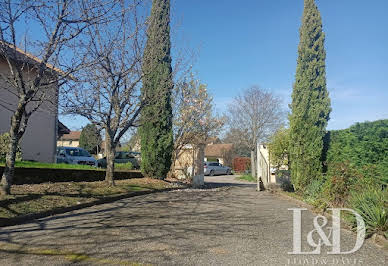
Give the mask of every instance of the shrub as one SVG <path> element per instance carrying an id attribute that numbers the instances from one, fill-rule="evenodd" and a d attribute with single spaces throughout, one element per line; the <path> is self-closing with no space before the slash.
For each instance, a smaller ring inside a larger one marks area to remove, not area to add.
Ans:
<path id="1" fill-rule="evenodd" d="M 383 234 L 387 237 L 388 227 L 388 190 L 374 189 L 370 188 L 363 191 L 352 191 L 349 198 L 348 202 L 349 208 L 351 208 L 357 212 L 361 215 L 365 222 L 367 237 L 374 233 L 378 233 Z M 353 215 L 349 215 L 344 218 L 349 221 L 355 229 L 357 224 L 355 217 Z"/>
<path id="2" fill-rule="evenodd" d="M 290 192 L 294 192 L 294 187 L 290 180 L 289 179 L 287 180 L 283 180 L 285 181 L 281 182 L 281 188 L 283 191 Z"/>
<path id="3" fill-rule="evenodd" d="M 376 171 L 376 167 L 372 165 L 369 165 L 362 170 L 357 178 L 354 183 L 351 189 L 353 191 L 362 191 L 366 189 L 380 189 L 381 191 L 382 185 L 381 187 L 382 184 L 380 180 L 380 176 L 377 175 Z"/>
<path id="4" fill-rule="evenodd" d="M 311 182 L 306 188 L 303 195 L 306 202 L 312 205 L 317 208 L 326 209 L 327 207 L 327 203 L 323 195 L 323 186 L 326 180 L 322 177 L 323 178 L 316 179 Z"/>
<path id="5" fill-rule="evenodd" d="M 369 185 L 371 185 L 382 188 L 386 188 L 388 184 L 388 159 L 386 159 L 383 163 L 375 165 L 371 164 L 365 165 L 362 170 L 362 172 L 365 176 L 366 177 L 370 179 L 369 181 Z"/>
<path id="6" fill-rule="evenodd" d="M 270 155 L 271 164 L 275 165 L 277 167 L 275 168 L 279 168 L 283 165 L 289 165 L 289 157 L 290 135 L 290 130 L 288 129 L 281 128 L 272 136 L 271 141 L 269 145 Z"/>
<path id="7" fill-rule="evenodd" d="M 277 170 L 275 174 L 276 174 L 276 177 L 277 183 L 280 183 L 280 186 L 283 191 L 292 192 L 294 192 L 294 188 L 292 182 L 291 184 L 290 175 L 290 171 L 288 170 Z"/>
<path id="8" fill-rule="evenodd" d="M 5 160 L 6 155 L 10 141 L 10 137 L 8 133 L 5 133 L 0 135 L 0 161 Z M 21 160 L 22 155 L 20 145 L 18 145 L 17 149 L 16 160 Z"/>
<path id="9" fill-rule="evenodd" d="M 358 171 L 350 163 L 347 162 L 343 163 L 334 164 L 329 168 L 331 169 L 325 182 L 323 186 L 323 195 L 330 205 L 334 206 L 338 206 L 342 207 L 345 203 L 347 198 L 348 197 L 353 185 L 362 177 Z"/>

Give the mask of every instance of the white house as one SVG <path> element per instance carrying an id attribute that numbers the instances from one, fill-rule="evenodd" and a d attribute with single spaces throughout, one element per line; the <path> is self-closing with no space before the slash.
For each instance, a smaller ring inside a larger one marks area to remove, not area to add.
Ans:
<path id="1" fill-rule="evenodd" d="M 61 128 L 58 128 L 58 86 L 56 84 L 49 87 L 48 91 L 50 102 L 44 102 L 35 113 L 31 115 L 25 132 L 21 140 L 22 159 L 29 160 L 43 162 L 54 162 L 55 158 L 58 129 L 61 131 Z M 6 82 L 5 77 L 10 75 L 9 67 L 4 56 L 0 55 L 0 135 L 9 131 L 11 118 L 18 102 L 18 98 L 14 88 L 13 88 Z M 41 63 L 39 59 L 17 48 L 16 47 L 17 57 L 15 61 L 28 65 Z M 26 73 L 26 79 L 33 80 L 35 72 L 28 68 L 30 72 Z M 50 73 L 58 71 L 50 66 L 46 66 L 51 69 Z M 1 45 L 8 45 L 6 44 L 0 44 Z"/>

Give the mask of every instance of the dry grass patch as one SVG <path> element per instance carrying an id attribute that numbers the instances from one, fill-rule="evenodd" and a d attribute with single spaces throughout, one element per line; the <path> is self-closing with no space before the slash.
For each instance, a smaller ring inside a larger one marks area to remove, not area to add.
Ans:
<path id="1" fill-rule="evenodd" d="M 107 187 L 104 181 L 94 182 L 75 182 L 53 183 L 34 184 L 18 185 L 12 186 L 11 192 L 12 196 L 0 196 L 0 219 L 5 219 L 32 214 L 74 206 L 86 203 L 92 203 L 101 200 L 129 194 L 133 192 L 156 190 L 164 189 L 174 187 L 174 184 L 160 180 L 156 180 L 147 178 L 135 178 L 137 179 L 118 180 L 115 187 Z"/>

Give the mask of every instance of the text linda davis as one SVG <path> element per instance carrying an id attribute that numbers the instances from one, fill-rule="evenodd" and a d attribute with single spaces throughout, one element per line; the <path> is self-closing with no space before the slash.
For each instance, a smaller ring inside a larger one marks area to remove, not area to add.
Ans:
<path id="1" fill-rule="evenodd" d="M 290 208 L 287 210 L 293 211 L 293 250 L 287 254 L 298 255 L 306 255 L 321 254 L 323 246 L 330 247 L 326 254 L 330 255 L 351 254 L 355 252 L 361 248 L 364 242 L 365 236 L 365 223 L 362 217 L 354 210 L 346 208 L 330 208 L 332 216 L 332 222 L 331 226 L 328 226 L 328 219 L 324 216 L 318 215 L 314 218 L 313 223 L 314 229 L 309 232 L 306 237 L 302 237 L 302 211 L 307 210 L 306 208 Z M 350 250 L 341 250 L 341 220 L 340 218 L 341 212 L 347 212 L 355 216 L 357 223 L 357 236 L 353 248 Z M 315 250 L 307 251 L 302 250 L 302 241 L 306 241 L 309 246 Z M 327 229 L 327 235 L 323 229 Z"/>

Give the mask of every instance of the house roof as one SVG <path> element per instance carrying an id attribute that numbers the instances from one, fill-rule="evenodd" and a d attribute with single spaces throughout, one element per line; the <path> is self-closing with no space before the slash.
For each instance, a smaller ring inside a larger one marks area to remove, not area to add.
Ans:
<path id="1" fill-rule="evenodd" d="M 58 133 L 59 135 L 68 134 L 71 132 L 70 129 L 69 129 L 62 123 L 58 120 Z"/>
<path id="2" fill-rule="evenodd" d="M 207 144 L 221 144 L 221 142 L 219 138 L 217 137 L 210 137 L 209 139 L 208 137 Z"/>
<path id="3" fill-rule="evenodd" d="M 80 139 L 81 131 L 72 131 L 68 134 L 64 134 L 60 139 L 61 140 L 78 140 Z"/>
<path id="4" fill-rule="evenodd" d="M 27 64 L 36 65 L 42 63 L 42 60 L 35 56 L 13 45 L 3 41 L 0 41 L 0 53 L 3 54 L 7 53 L 9 57 L 10 56 L 14 58 L 11 59 L 21 62 L 26 62 Z M 48 69 L 53 71 L 57 73 L 57 74 L 64 75 L 65 73 L 61 70 L 46 62 L 45 67 Z"/>
<path id="5" fill-rule="evenodd" d="M 205 151 L 205 156 L 208 157 L 223 157 L 225 152 L 230 152 L 233 148 L 233 144 L 210 144 L 206 146 Z"/>

